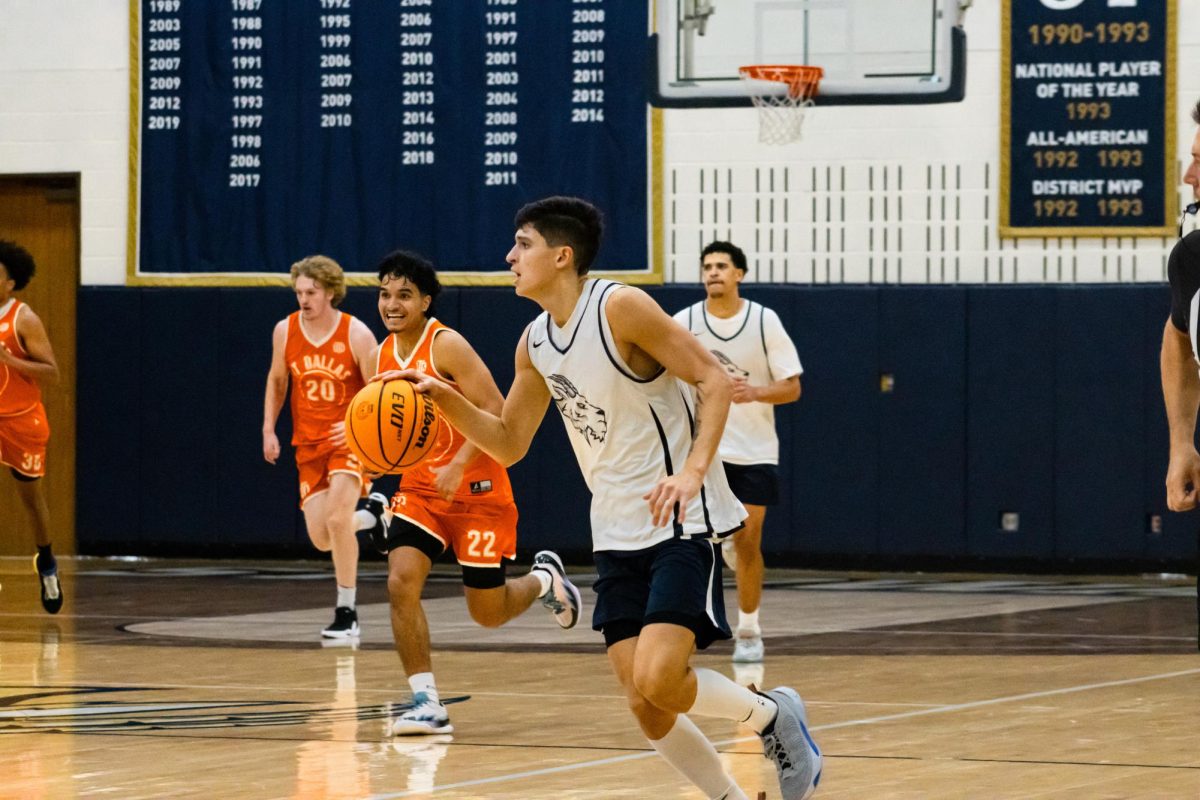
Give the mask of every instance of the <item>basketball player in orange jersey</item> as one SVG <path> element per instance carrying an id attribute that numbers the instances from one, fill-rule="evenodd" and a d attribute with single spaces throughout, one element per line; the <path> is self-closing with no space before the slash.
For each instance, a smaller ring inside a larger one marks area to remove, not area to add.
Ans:
<path id="1" fill-rule="evenodd" d="M 498 627 L 526 611 L 539 597 L 562 628 L 574 627 L 581 610 L 581 594 L 567 579 L 559 556 L 547 550 L 536 554 L 531 572 L 518 578 L 506 578 L 506 564 L 515 559 L 518 515 L 506 470 L 447 424 L 442 424 L 431 450 L 420 463 L 404 472 L 388 512 L 374 522 L 373 540 L 386 542 L 389 569 L 388 584 L 394 641 L 413 694 L 412 706 L 392 722 L 392 732 L 397 735 L 443 734 L 453 730 L 433 677 L 428 624 L 421 603 L 421 593 L 434 560 L 451 548 L 461 566 L 465 597 L 471 617 L 483 627 Z M 471 404 L 498 414 L 504 400 L 488 368 L 464 337 L 429 315 L 441 287 L 432 264 L 415 254 L 399 250 L 385 257 L 379 265 L 379 311 L 389 333 L 376 351 L 377 379 L 386 380 L 403 368 L 438 377 Z M 374 502 L 386 499 L 376 493 Z"/>
<path id="2" fill-rule="evenodd" d="M 27 250 L 12 242 L 0 240 L 0 462 L 7 466 L 17 482 L 17 492 L 32 521 L 37 549 L 34 565 L 39 577 L 41 603 L 47 612 L 55 615 L 63 605 L 63 593 L 51 547 L 48 506 L 41 480 L 45 473 L 46 451 L 50 432 L 39 383 L 57 381 L 59 373 L 53 351 L 42 322 L 29 306 L 13 296 L 13 292 L 23 290 L 35 273 L 35 262 Z"/>
<path id="3" fill-rule="evenodd" d="M 364 486 L 364 470 L 356 457 L 344 446 L 343 416 L 350 401 L 374 371 L 371 355 L 377 341 L 365 323 L 336 309 L 346 294 L 344 272 L 334 260 L 316 254 L 293 264 L 290 277 L 300 309 L 277 323 L 274 329 L 272 360 L 266 383 L 262 436 L 264 459 L 274 465 L 281 452 L 275 428 L 291 380 L 292 439 L 300 480 L 300 502 L 310 539 L 318 550 L 331 552 L 337 584 L 337 598 L 333 622 L 321 632 L 325 638 L 342 639 L 357 636 L 356 587 L 358 549 L 353 513 Z"/>

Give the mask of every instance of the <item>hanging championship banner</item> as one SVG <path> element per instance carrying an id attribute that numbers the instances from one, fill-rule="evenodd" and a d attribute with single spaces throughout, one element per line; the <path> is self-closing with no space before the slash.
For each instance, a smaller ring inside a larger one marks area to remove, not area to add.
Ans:
<path id="1" fill-rule="evenodd" d="M 647 14 L 646 2 L 606 1 L 547 3 L 530 0 L 294 0 L 132 0 L 134 102 L 132 115 L 130 283 L 239 283 L 275 281 L 297 259 L 317 252 L 334 257 L 349 272 L 369 271 L 381 256 L 398 247 L 429 256 L 450 283 L 506 283 L 513 216 L 520 205 L 547 195 L 566 194 L 586 198 L 606 212 L 606 236 L 595 268 L 630 278 L 656 279 L 648 239 L 648 177 L 659 150 L 643 89 Z"/>
<path id="2" fill-rule="evenodd" d="M 1174 233 L 1177 211 L 1175 152 L 1175 0 L 1004 0 L 1001 79 L 1001 236 L 1105 236 L 1168 235 Z"/>

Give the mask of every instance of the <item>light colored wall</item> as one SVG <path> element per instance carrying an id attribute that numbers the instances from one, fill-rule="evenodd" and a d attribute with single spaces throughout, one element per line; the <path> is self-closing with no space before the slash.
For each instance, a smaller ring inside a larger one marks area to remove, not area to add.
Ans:
<path id="1" fill-rule="evenodd" d="M 125 273 L 129 124 L 129 0 L 0 0 L 0 174 L 81 173 L 81 277 L 86 284 L 123 284 Z"/>
<path id="2" fill-rule="evenodd" d="M 666 280 L 695 281 L 699 249 L 707 238 L 729 238 L 745 246 L 753 261 L 751 280 L 801 282 L 1106 282 L 1163 280 L 1170 238 L 1049 239 L 998 240 L 997 234 L 999 122 L 999 0 L 978 0 L 965 17 L 969 54 L 967 100 L 957 105 L 873 108 L 824 107 L 811 114 L 800 145 L 759 146 L 755 113 L 748 109 L 669 110 L 664 113 L 665 146 Z M 129 132 L 129 0 L 0 0 L 0 174 L 75 172 L 82 174 L 82 277 L 85 284 L 123 284 L 125 277 Z M 1178 136 L 1181 159 L 1195 132 L 1187 111 L 1200 95 L 1200 2 L 1179 1 Z"/>
<path id="3" fill-rule="evenodd" d="M 1000 0 L 976 0 L 965 16 L 968 52 L 966 100 L 958 104 L 898 107 L 817 107 L 805 120 L 801 143 L 765 146 L 757 142 L 757 118 L 751 109 L 674 109 L 665 111 L 667 252 L 665 269 L 667 281 L 696 281 L 700 249 L 714 238 L 730 239 L 748 252 L 751 281 L 887 283 L 1025 283 L 1152 282 L 1165 280 L 1165 262 L 1175 237 L 1043 238 L 998 238 L 1000 87 Z M 1186 158 L 1196 129 L 1189 112 L 1200 96 L 1200 2 L 1181 0 L 1178 5 L 1178 159 Z"/>

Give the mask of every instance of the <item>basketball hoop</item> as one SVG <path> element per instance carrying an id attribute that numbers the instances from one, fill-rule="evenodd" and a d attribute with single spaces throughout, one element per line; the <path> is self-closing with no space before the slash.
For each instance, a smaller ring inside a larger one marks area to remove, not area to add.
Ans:
<path id="1" fill-rule="evenodd" d="M 739 73 L 747 87 L 747 91 L 754 105 L 759 111 L 759 141 L 769 144 L 781 144 L 799 140 L 806 109 L 814 104 L 813 98 L 817 91 L 823 72 L 821 67 L 802 65 L 748 65 L 739 68 Z M 773 84 L 782 83 L 787 85 L 787 91 L 781 94 L 771 91 L 774 87 L 767 87 L 768 83 Z"/>

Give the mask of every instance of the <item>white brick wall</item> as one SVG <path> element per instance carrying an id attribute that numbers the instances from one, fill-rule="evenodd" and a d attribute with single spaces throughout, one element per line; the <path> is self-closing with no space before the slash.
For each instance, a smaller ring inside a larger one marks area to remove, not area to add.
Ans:
<path id="1" fill-rule="evenodd" d="M 666 170 L 667 281 L 693 281 L 704 241 L 727 237 L 747 250 L 753 281 L 832 282 L 910 283 L 945 282 L 1162 282 L 1173 237 L 998 239 L 1000 1 L 976 0 L 965 19 L 969 57 L 966 99 L 961 104 L 901 107 L 819 107 L 808 114 L 801 143 L 779 146 L 758 144 L 756 113 L 750 109 L 693 109 L 664 111 Z M 1200 95 L 1200 2 L 1180 2 L 1178 17 L 1178 159 L 1186 158 L 1195 130 L 1189 111 Z M 710 177 L 701 188 L 698 173 Z M 773 190 L 764 176 L 776 176 Z"/>
<path id="2" fill-rule="evenodd" d="M 705 240 L 720 235 L 744 245 L 754 264 L 751 280 L 802 282 L 1101 282 L 1162 280 L 1170 238 L 1047 239 L 999 240 L 997 236 L 999 121 L 999 1 L 977 0 L 966 16 L 969 57 L 967 98 L 962 104 L 920 107 L 820 107 L 806 122 L 801 144 L 770 148 L 757 143 L 757 119 L 750 109 L 670 110 L 664 112 L 666 280 L 694 282 L 699 250 Z M 126 252 L 129 73 L 129 0 L 0 0 L 0 173 L 80 172 L 82 176 L 82 277 L 87 284 L 123 284 Z M 1187 112 L 1200 94 L 1200 2 L 1178 3 L 1178 135 L 1180 159 L 1185 155 L 1195 130 Z"/>

